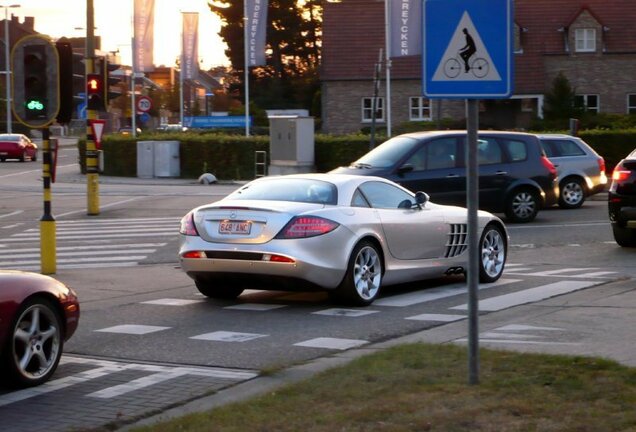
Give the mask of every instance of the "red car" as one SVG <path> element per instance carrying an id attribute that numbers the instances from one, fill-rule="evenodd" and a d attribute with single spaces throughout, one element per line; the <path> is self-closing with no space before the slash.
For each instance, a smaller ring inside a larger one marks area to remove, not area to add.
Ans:
<path id="1" fill-rule="evenodd" d="M 37 386 L 49 379 L 56 369 L 62 354 L 64 344 L 74 333 L 78 325 L 80 309 L 76 293 L 62 283 L 48 276 L 28 272 L 0 270 L 0 375 L 7 378 L 0 380 L 21 387 Z"/>
<path id="2" fill-rule="evenodd" d="M 27 160 L 37 161 L 37 145 L 30 140 L 27 136 L 20 134 L 0 134 L 0 161 L 3 162 L 8 159 L 18 159 L 23 162 Z"/>

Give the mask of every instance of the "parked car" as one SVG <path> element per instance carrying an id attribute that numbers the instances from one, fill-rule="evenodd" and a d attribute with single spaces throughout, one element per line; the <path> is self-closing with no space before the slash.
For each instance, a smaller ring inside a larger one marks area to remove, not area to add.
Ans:
<path id="1" fill-rule="evenodd" d="M 26 272 L 2 270 L 0 274 L 0 357 L 1 365 L 0 374 L 7 378 L 6 382 L 22 387 L 38 385 L 49 379 L 56 369 L 62 354 L 64 344 L 74 333 L 78 325 L 80 309 L 76 293 L 62 283 L 48 276 Z"/>
<path id="2" fill-rule="evenodd" d="M 122 135 L 132 135 L 133 129 L 132 127 L 121 127 L 118 132 Z M 143 132 L 142 131 L 139 127 L 135 128 L 136 134 L 137 135 L 141 134 Z"/>
<path id="3" fill-rule="evenodd" d="M 557 203 L 559 194 L 556 169 L 546 156 L 537 137 L 531 134 L 511 132 L 490 131 L 479 134 L 477 149 L 479 164 L 479 208 L 490 211 L 505 213 L 509 220 L 515 222 L 529 222 L 534 220 L 539 210 Z M 391 138 L 347 167 L 340 167 L 330 172 L 379 176 L 387 178 L 413 191 L 425 191 L 435 203 L 466 206 L 466 164 L 465 159 L 466 131 L 431 131 L 405 134 Z"/>
<path id="4" fill-rule="evenodd" d="M 467 266 L 467 212 L 465 208 L 439 205 L 429 201 L 425 192 L 414 193 L 386 179 L 378 177 L 328 174 L 304 174 L 261 178 L 248 183 L 220 201 L 198 207 L 188 213 L 181 221 L 179 257 L 182 269 L 192 278 L 201 294 L 215 298 L 236 298 L 245 288 L 268 289 L 325 289 L 337 300 L 360 306 L 372 304 L 383 286 L 462 273 Z M 508 234 L 501 220 L 489 213 L 479 211 L 480 252 L 480 282 L 495 282 L 502 275 L 507 255 Z"/>
<path id="5" fill-rule="evenodd" d="M 161 132 L 184 132 L 188 130 L 188 128 L 183 126 L 180 124 L 162 124 L 158 127 L 157 127 L 156 131 Z"/>
<path id="6" fill-rule="evenodd" d="M 20 134 L 0 134 L 0 161 L 4 162 L 8 159 L 18 159 L 23 162 L 28 160 L 35 161 L 37 160 L 37 145 L 30 140 L 26 135 Z"/>
<path id="7" fill-rule="evenodd" d="M 571 209 L 581 207 L 587 197 L 595 194 L 604 191 L 608 181 L 605 171 L 605 160 L 583 140 L 577 137 L 561 134 L 539 134 L 538 137 L 547 156 L 554 165 L 558 172 L 560 193 L 558 203 L 560 207 Z"/>
<path id="8" fill-rule="evenodd" d="M 608 195 L 608 206 L 609 216 L 615 241 L 621 246 L 626 247 L 636 247 L 636 149 L 618 163 L 614 169 Z"/>

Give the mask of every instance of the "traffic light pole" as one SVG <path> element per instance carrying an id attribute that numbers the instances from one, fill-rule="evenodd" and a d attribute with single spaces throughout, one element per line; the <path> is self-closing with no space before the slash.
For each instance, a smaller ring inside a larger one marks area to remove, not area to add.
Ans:
<path id="1" fill-rule="evenodd" d="M 56 223 L 52 214 L 51 199 L 51 184 L 52 162 L 49 127 L 42 128 L 42 142 L 43 152 L 42 156 L 43 162 L 43 171 L 42 175 L 43 179 L 44 213 L 40 221 L 40 247 L 41 269 L 41 274 L 52 274 L 56 273 Z"/>
<path id="2" fill-rule="evenodd" d="M 88 104 L 87 111 L 86 134 L 86 169 L 87 191 L 87 215 L 99 215 L 100 211 L 99 206 L 99 185 L 98 162 L 98 154 L 92 130 L 90 126 L 90 121 L 98 118 L 99 112 Z M 85 62 L 86 70 L 86 76 L 95 73 L 94 23 L 94 13 L 93 0 L 87 0 L 87 19 L 86 56 Z"/>

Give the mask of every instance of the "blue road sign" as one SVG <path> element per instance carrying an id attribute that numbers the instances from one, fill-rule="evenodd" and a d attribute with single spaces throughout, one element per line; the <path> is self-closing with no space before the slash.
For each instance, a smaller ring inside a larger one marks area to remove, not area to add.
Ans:
<path id="1" fill-rule="evenodd" d="M 513 90 L 514 45 L 513 40 L 513 0 L 424 0 L 423 17 L 424 34 L 423 39 L 423 93 L 430 98 L 494 99 L 510 97 Z"/>

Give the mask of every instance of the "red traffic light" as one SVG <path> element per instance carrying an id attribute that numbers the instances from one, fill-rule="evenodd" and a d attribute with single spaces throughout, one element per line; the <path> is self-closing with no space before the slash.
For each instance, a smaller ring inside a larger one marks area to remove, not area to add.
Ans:
<path id="1" fill-rule="evenodd" d="M 87 94 L 92 95 L 98 95 L 102 96 L 103 92 L 103 81 L 102 77 L 98 74 L 88 74 L 86 83 L 87 85 Z"/>

